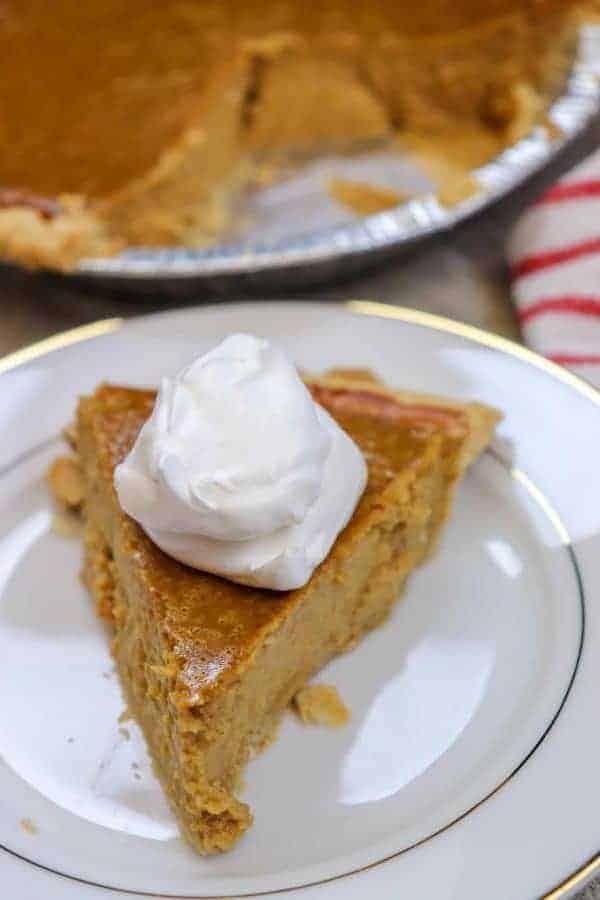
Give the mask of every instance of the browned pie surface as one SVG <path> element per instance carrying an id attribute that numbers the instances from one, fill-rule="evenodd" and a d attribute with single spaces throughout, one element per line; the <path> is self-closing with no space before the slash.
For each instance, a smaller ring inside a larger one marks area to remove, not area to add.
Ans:
<path id="1" fill-rule="evenodd" d="M 129 549 L 161 609 L 162 625 L 183 667 L 179 675 L 193 699 L 222 677 L 226 670 L 234 672 L 266 633 L 274 628 L 289 607 L 301 602 L 318 581 L 318 571 L 306 587 L 296 591 L 278 593 L 236 585 L 218 577 L 192 570 L 166 555 L 148 539 L 137 525 L 130 520 Z M 365 390 L 345 390 L 314 386 L 313 394 L 352 436 L 365 455 L 369 471 L 368 484 L 350 524 L 341 535 L 321 568 L 334 566 L 349 555 L 362 534 L 386 513 L 386 486 L 417 467 L 430 450 L 436 435 L 444 434 L 448 453 L 455 453 L 465 435 L 467 424 L 466 414 L 458 408 L 447 409 L 419 404 L 400 404 L 392 398 Z M 90 399 L 82 401 L 81 415 L 93 434 L 99 467 L 100 489 L 112 491 L 112 470 L 127 454 L 153 405 L 155 393 L 105 386 Z"/>
<path id="2" fill-rule="evenodd" d="M 69 191 L 96 198 L 115 192 L 146 171 L 202 111 L 203 96 L 221 68 L 231 64 L 238 50 L 250 40 L 279 33 L 306 38 L 311 52 L 328 55 L 330 67 L 339 59 L 359 65 L 358 79 L 391 110 L 390 125 L 401 125 L 404 114 L 411 116 L 411 70 L 415 71 L 415 91 L 418 97 L 423 76 L 449 79 L 451 102 L 468 107 L 486 85 L 510 74 L 510 53 L 520 53 L 516 74 L 537 80 L 535 42 L 523 73 L 523 41 L 529 30 L 542 25 L 544 16 L 571 5 L 571 0 L 362 0 L 337 0 L 325 3 L 225 0 L 57 0 L 1 0 L 0 7 L 0 187 L 23 188 L 49 197 Z M 306 81 L 299 91 L 298 73 L 265 88 L 279 108 L 273 117 L 257 108 L 257 129 L 266 117 L 265 140 L 274 128 L 285 133 L 287 122 L 302 105 L 302 92 L 316 85 L 310 59 L 304 62 Z M 501 27 L 489 60 L 489 71 L 479 71 L 476 82 L 459 77 L 452 88 L 453 69 L 465 54 L 460 35 L 474 29 L 468 45 L 477 48 L 477 29 L 488 41 L 490 23 L 497 21 Z M 419 73 L 420 41 L 442 40 L 433 48 L 436 60 L 444 53 L 446 38 L 460 41 L 457 51 L 448 50 L 447 74 Z M 348 79 L 348 71 L 334 69 L 318 87 L 328 91 L 329 80 Z M 301 123 L 310 139 L 320 108 L 313 105 L 311 117 Z M 372 101 L 364 106 L 369 128 L 378 124 Z M 544 41 L 553 41 L 553 34 L 544 30 Z M 330 127 L 336 135 L 336 125 L 328 111 Z M 352 103 L 362 103 L 358 89 Z M 414 60 L 404 51 L 415 48 Z M 443 93 L 449 86 L 439 81 Z"/>

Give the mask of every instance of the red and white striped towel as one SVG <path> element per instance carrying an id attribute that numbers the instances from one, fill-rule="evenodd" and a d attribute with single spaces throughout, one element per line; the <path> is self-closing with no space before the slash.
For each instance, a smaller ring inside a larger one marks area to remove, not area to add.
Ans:
<path id="1" fill-rule="evenodd" d="M 597 151 L 539 198 L 519 220 L 509 240 L 508 251 L 513 296 L 516 304 L 525 342 L 547 357 L 570 368 L 600 387 L 600 151 Z"/>

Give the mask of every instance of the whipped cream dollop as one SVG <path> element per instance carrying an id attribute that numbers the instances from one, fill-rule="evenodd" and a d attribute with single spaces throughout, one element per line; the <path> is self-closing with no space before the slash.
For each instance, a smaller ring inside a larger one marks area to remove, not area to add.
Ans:
<path id="1" fill-rule="evenodd" d="M 266 340 L 243 334 L 232 335 L 173 378 L 163 379 L 152 414 L 142 428 L 129 456 L 115 469 L 114 481 L 120 504 L 162 550 L 187 565 L 248 585 L 284 590 L 302 587 L 327 555 L 336 538 L 350 518 L 367 482 L 366 465 L 360 450 L 323 407 L 315 403 L 286 354 Z"/>

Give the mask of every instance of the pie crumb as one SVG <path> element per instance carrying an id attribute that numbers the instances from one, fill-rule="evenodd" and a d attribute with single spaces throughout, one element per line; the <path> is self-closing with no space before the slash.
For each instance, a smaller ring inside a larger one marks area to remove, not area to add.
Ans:
<path id="1" fill-rule="evenodd" d="M 38 829 L 37 826 L 31 818 L 25 817 L 20 820 L 20 826 L 27 834 L 34 835 L 38 833 Z"/>
<path id="2" fill-rule="evenodd" d="M 331 179 L 328 185 L 328 193 L 333 200 L 361 216 L 368 216 L 397 206 L 408 201 L 410 197 L 392 190 L 361 182 L 338 177 Z"/>
<path id="3" fill-rule="evenodd" d="M 64 509 L 55 513 L 52 520 L 52 530 L 61 537 L 68 538 L 77 538 L 81 537 L 82 531 L 82 524 L 81 517 L 75 512 L 68 509 Z"/>
<path id="4" fill-rule="evenodd" d="M 83 498 L 83 483 L 81 471 L 79 464 L 75 458 L 64 456 L 56 459 L 51 466 L 47 476 L 51 491 L 58 502 L 69 509 L 75 509 L 81 506 Z"/>
<path id="5" fill-rule="evenodd" d="M 124 727 L 120 727 L 118 730 L 122 737 L 126 740 L 130 740 L 131 736 L 129 731 L 128 729 Z"/>
<path id="6" fill-rule="evenodd" d="M 326 684 L 316 684 L 304 688 L 297 693 L 294 698 L 294 705 L 302 721 L 306 724 L 322 725 L 333 728 L 345 725 L 350 717 L 350 713 L 341 698 L 336 688 Z"/>

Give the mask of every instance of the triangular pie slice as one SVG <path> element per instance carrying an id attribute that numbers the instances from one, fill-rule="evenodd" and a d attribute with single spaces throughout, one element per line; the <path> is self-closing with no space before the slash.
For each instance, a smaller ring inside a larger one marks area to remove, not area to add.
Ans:
<path id="1" fill-rule="evenodd" d="M 113 471 L 131 447 L 154 402 L 154 392 L 107 385 L 80 401 L 74 439 L 84 481 L 85 578 L 101 616 L 115 628 L 112 649 L 128 707 L 142 728 L 158 775 L 187 839 L 203 854 L 229 849 L 253 821 L 248 806 L 236 798 L 236 785 L 247 759 L 270 740 L 283 711 L 309 678 L 335 655 L 353 646 L 366 632 L 382 622 L 397 599 L 407 575 L 429 552 L 448 513 L 456 482 L 489 441 L 498 415 L 487 407 L 389 390 L 365 372 L 339 371 L 322 378 L 305 378 L 315 399 L 327 409 L 360 446 L 368 462 L 368 484 L 353 517 L 305 588 L 283 593 L 245 587 L 189 568 L 164 554 L 120 508 L 113 485 Z"/>

